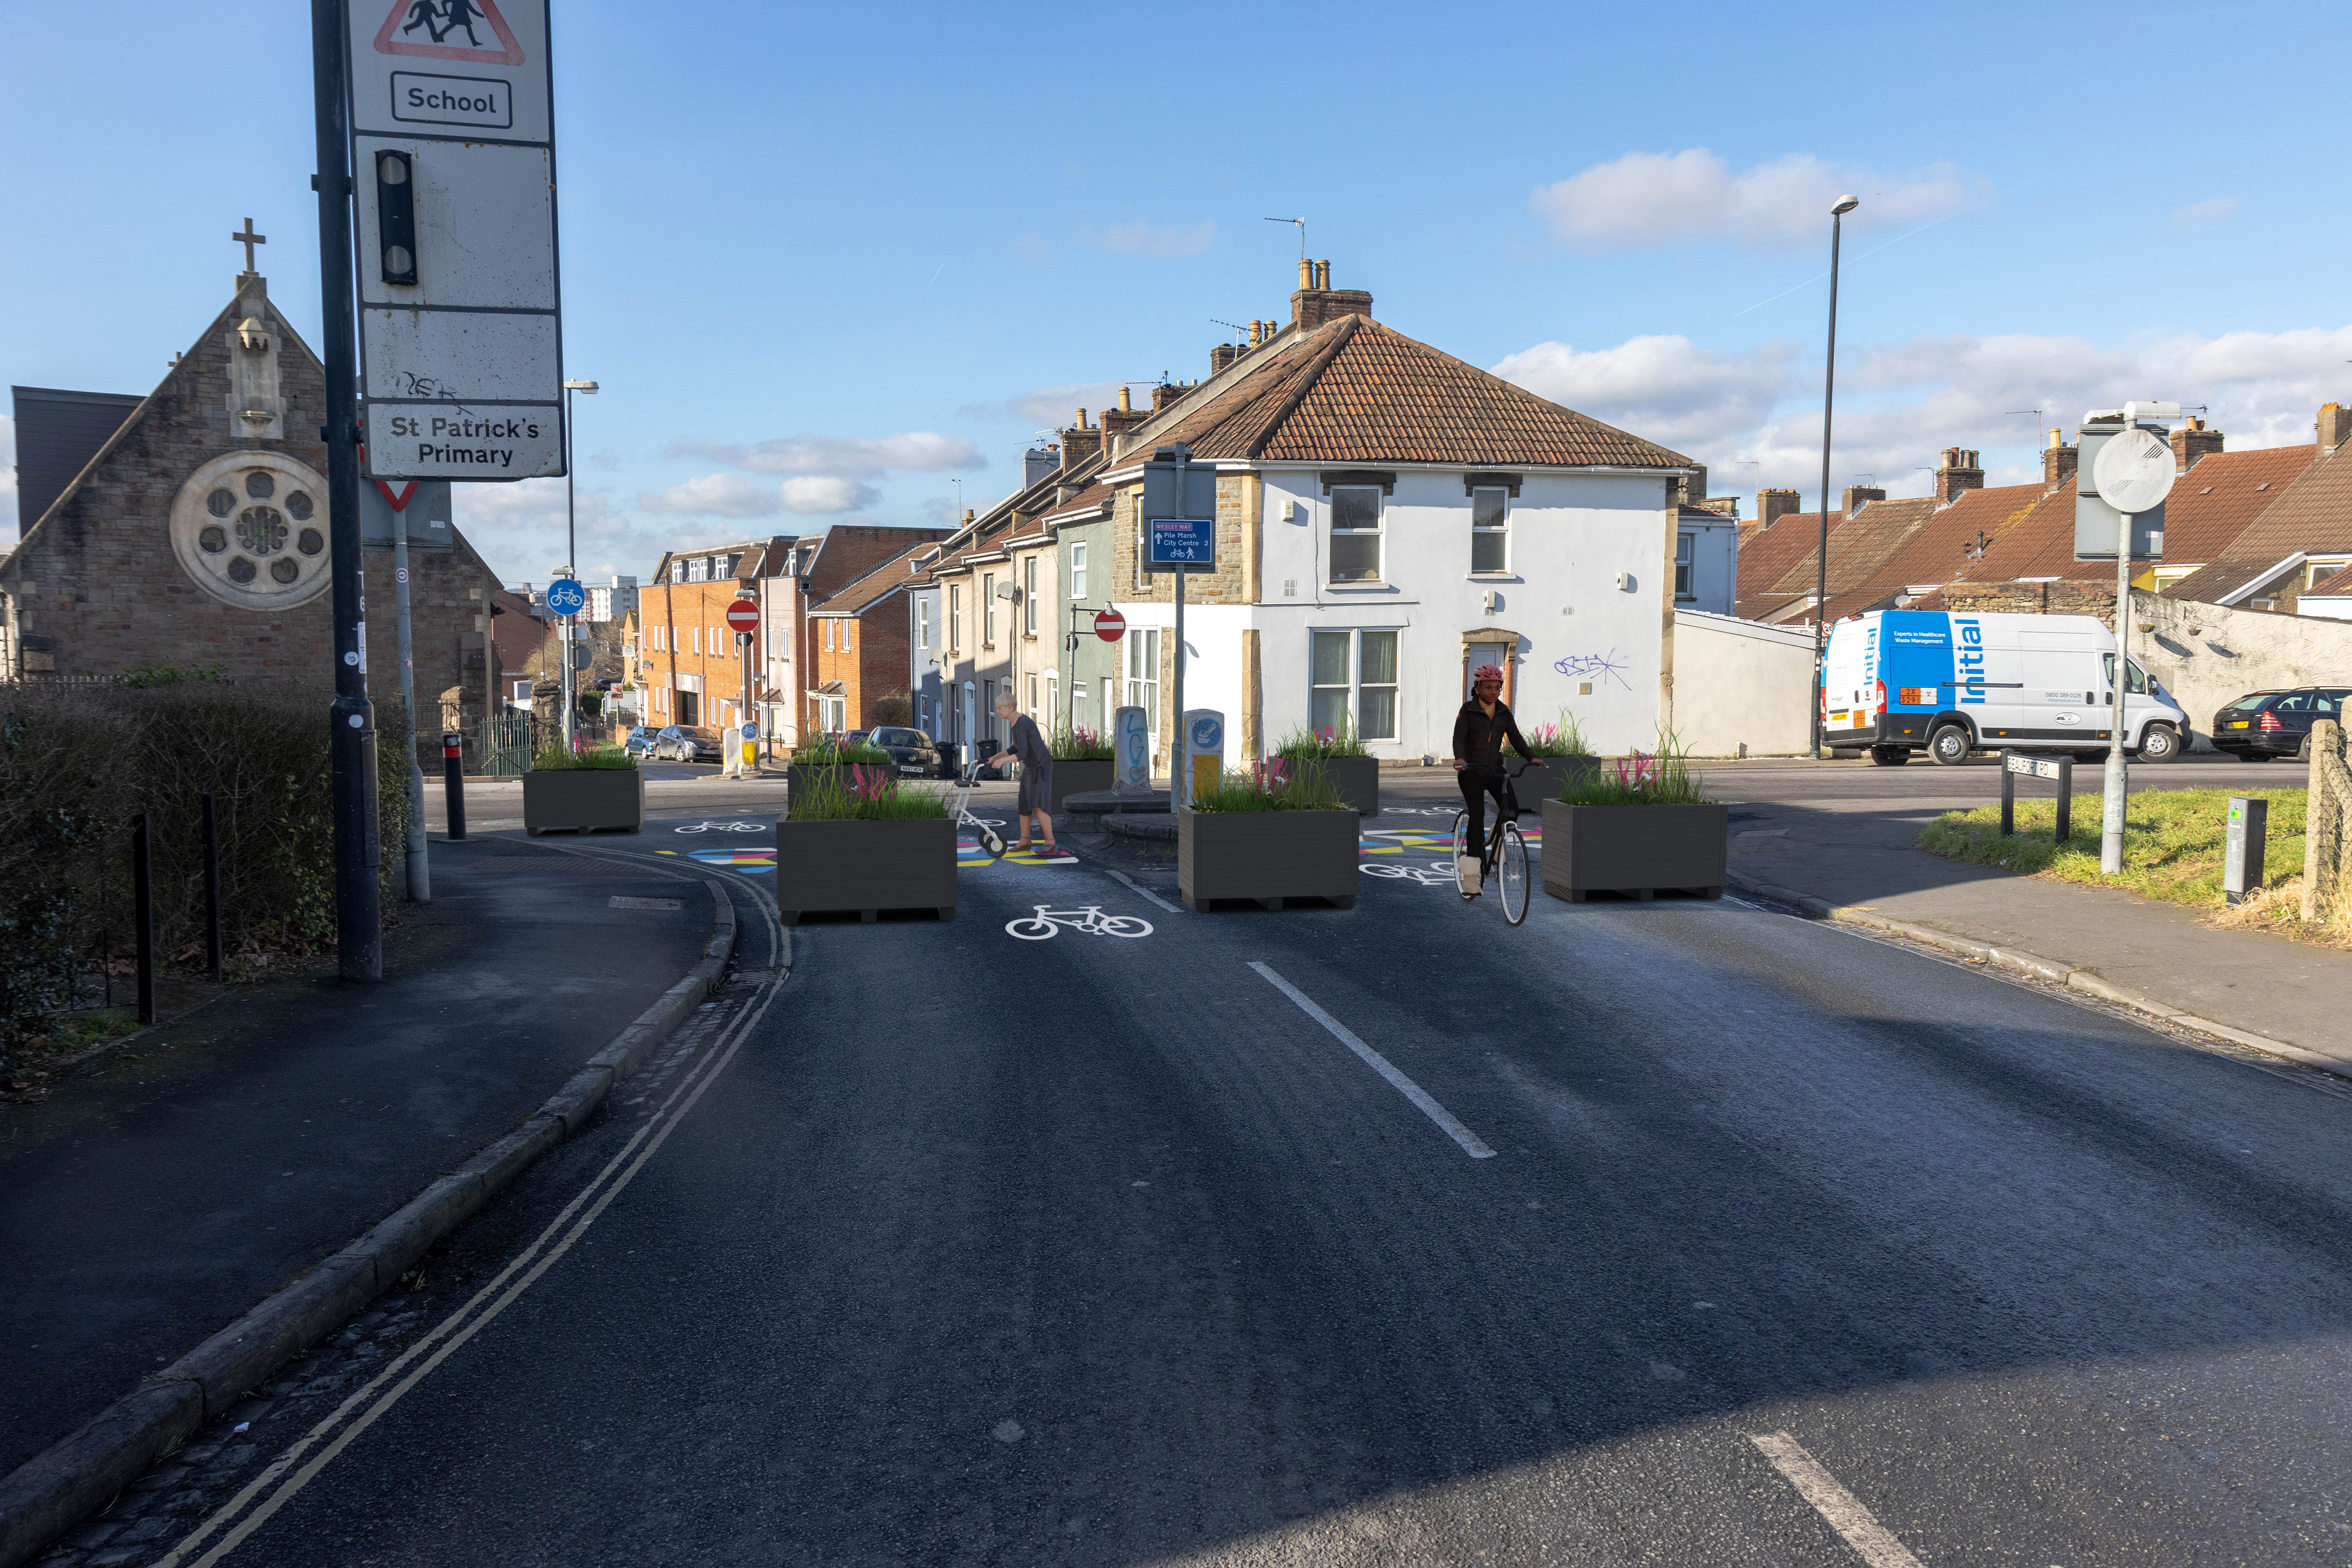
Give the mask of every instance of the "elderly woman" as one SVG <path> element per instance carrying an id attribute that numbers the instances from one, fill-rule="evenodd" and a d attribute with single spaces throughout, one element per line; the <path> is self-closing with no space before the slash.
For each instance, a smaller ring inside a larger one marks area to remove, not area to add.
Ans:
<path id="1" fill-rule="evenodd" d="M 1007 749 L 989 758 L 991 765 L 999 767 L 1016 759 L 1022 764 L 1018 800 L 1020 838 L 1008 852 L 1018 852 L 1032 848 L 1031 818 L 1034 817 L 1045 852 L 1057 850 L 1048 807 L 1052 799 L 1052 759 L 1050 750 L 1032 717 L 1017 715 L 1017 703 L 1010 691 L 1000 694 L 996 704 L 999 718 L 1008 726 Z"/>

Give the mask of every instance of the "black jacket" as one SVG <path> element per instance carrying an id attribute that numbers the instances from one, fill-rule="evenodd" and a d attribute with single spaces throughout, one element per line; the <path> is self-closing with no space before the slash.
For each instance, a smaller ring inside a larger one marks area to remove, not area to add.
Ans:
<path id="1" fill-rule="evenodd" d="M 1507 737 L 1522 758 L 1532 757 L 1532 749 L 1517 729 L 1508 705 L 1497 700 L 1491 719 L 1474 698 L 1465 702 L 1458 715 L 1454 734 L 1452 757 L 1463 759 L 1470 769 L 1498 773 L 1502 771 L 1501 744 Z"/>

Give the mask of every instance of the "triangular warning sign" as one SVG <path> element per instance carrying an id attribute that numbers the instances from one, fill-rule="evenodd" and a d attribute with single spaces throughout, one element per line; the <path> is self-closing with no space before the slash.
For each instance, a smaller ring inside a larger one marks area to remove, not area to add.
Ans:
<path id="1" fill-rule="evenodd" d="M 524 64 L 524 53 L 499 10 L 497 0 L 393 0 L 389 14 L 373 43 L 376 51 L 383 54 L 515 66 Z M 478 33 L 485 23 L 495 36 L 497 47 L 481 40 Z M 461 36 L 468 42 L 462 44 L 452 41 Z"/>

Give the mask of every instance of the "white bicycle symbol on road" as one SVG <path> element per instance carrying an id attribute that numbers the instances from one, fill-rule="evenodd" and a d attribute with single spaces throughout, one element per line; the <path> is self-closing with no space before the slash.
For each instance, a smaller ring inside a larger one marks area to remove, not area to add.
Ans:
<path id="1" fill-rule="evenodd" d="M 1456 884 L 1456 875 L 1444 860 L 1430 862 L 1424 866 L 1387 863 L 1366 863 L 1361 868 L 1363 874 L 1385 879 L 1412 880 L 1421 886 L 1453 885 Z"/>
<path id="2" fill-rule="evenodd" d="M 1152 935 L 1152 925 L 1139 917 L 1104 914 L 1098 906 L 1086 906 L 1080 909 L 1058 910 L 1036 904 L 1034 916 L 1017 918 L 1006 924 L 1007 933 L 1020 939 L 1036 940 L 1053 937 L 1064 927 L 1094 935 L 1132 938 Z"/>
<path id="3" fill-rule="evenodd" d="M 766 832 L 770 827 L 766 822 L 747 821 L 706 821 L 696 824 L 677 826 L 672 830 L 679 834 L 690 833 L 697 834 L 708 831 L 736 833 Z"/>

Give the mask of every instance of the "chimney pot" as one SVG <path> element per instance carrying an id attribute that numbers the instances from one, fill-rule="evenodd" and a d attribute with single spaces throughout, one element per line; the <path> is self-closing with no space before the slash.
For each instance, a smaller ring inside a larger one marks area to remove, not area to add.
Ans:
<path id="1" fill-rule="evenodd" d="M 2226 438 L 2223 433 L 2208 428 L 2203 419 L 2190 418 L 2170 434 L 2169 440 L 2176 460 L 2176 471 L 2184 473 L 2207 455 L 2224 450 Z"/>
<path id="2" fill-rule="evenodd" d="M 1132 407 L 1129 389 L 1122 383 L 1118 391 L 1118 406 L 1122 413 L 1130 412 Z"/>
<path id="3" fill-rule="evenodd" d="M 1935 472 L 1936 496 L 1940 503 L 1948 504 L 1956 500 L 1965 491 L 1983 488 L 1984 476 L 1975 450 L 1952 447 L 1944 450 L 1942 465 Z"/>
<path id="4" fill-rule="evenodd" d="M 1247 333 L 1247 343 L 1252 350 L 1260 346 L 1262 339 L 1262 322 L 1254 319 L 1248 323 Z"/>
<path id="5" fill-rule="evenodd" d="M 1299 289 L 1309 290 L 1315 287 L 1313 262 L 1302 257 L 1298 263 L 1299 274 Z"/>
<path id="6" fill-rule="evenodd" d="M 1315 287 L 1319 290 L 1327 290 L 1330 289 L 1329 272 L 1329 260 L 1325 259 L 1317 261 L 1315 271 Z"/>

